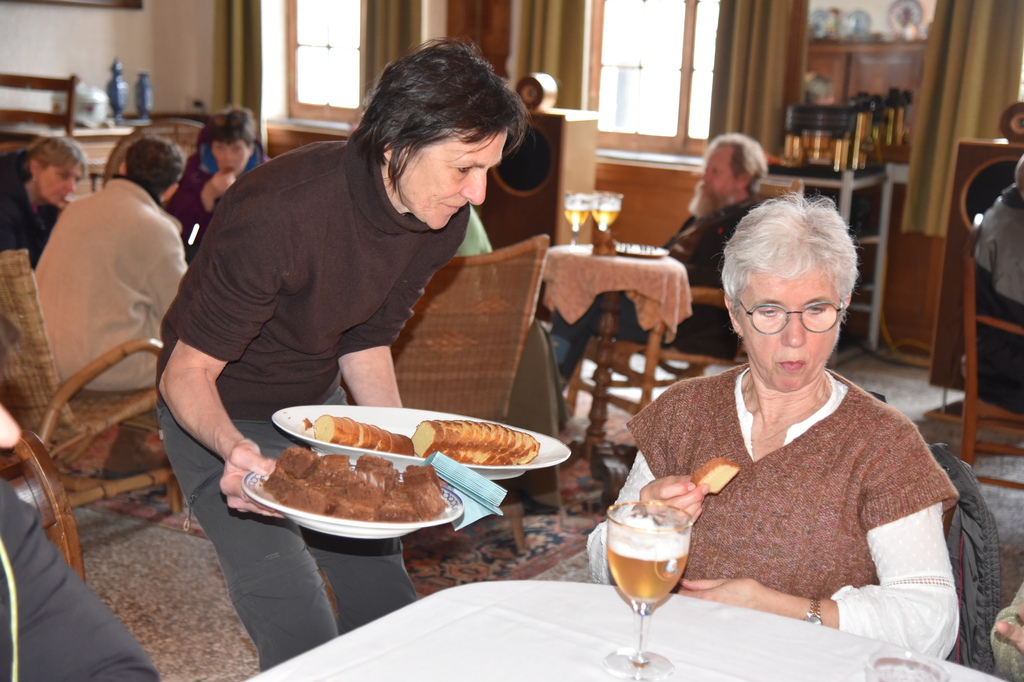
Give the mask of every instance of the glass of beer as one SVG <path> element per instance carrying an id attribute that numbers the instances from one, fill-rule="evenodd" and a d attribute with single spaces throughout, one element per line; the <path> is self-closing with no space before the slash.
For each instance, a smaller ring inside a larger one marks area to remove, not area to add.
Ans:
<path id="1" fill-rule="evenodd" d="M 577 246 L 581 227 L 587 220 L 594 205 L 594 198 L 592 193 L 573 192 L 566 192 L 564 200 L 564 212 L 565 216 L 572 226 L 571 246 Z"/>
<path id="2" fill-rule="evenodd" d="M 594 204 L 592 210 L 594 218 L 598 225 L 598 229 L 602 232 L 606 232 L 609 228 L 611 224 L 615 222 L 621 210 L 623 196 L 621 193 L 609 192 L 598 192 L 594 194 Z"/>
<path id="3" fill-rule="evenodd" d="M 634 612 L 634 644 L 632 648 L 621 648 L 604 658 L 604 667 L 616 676 L 637 680 L 654 680 L 668 677 L 675 668 L 664 656 L 645 651 L 644 644 L 654 606 L 678 584 L 687 563 L 693 519 L 684 511 L 659 502 L 628 502 L 610 507 L 608 511 L 607 544 L 610 571 L 620 590 L 630 599 Z"/>

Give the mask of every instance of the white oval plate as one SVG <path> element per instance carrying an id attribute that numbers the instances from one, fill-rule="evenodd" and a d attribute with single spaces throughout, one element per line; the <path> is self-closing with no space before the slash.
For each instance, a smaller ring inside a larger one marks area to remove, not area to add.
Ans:
<path id="1" fill-rule="evenodd" d="M 410 523 L 372 522 L 349 520 L 319 515 L 291 508 L 279 503 L 263 488 L 265 477 L 250 471 L 243 480 L 243 484 L 246 494 L 261 504 L 277 511 L 300 526 L 327 534 L 352 538 L 371 539 L 382 539 L 402 536 L 421 528 L 439 525 L 458 519 L 463 514 L 464 506 L 460 497 L 448 487 L 442 485 L 442 493 L 447 507 L 439 517 L 432 520 Z"/>
<path id="2" fill-rule="evenodd" d="M 283 431 L 306 444 L 315 451 L 331 454 L 345 454 L 355 458 L 365 453 L 377 455 L 393 462 L 400 472 L 411 464 L 421 465 L 424 461 L 419 457 L 398 455 L 334 444 L 313 438 L 312 429 L 306 429 L 304 419 L 312 423 L 319 417 L 326 414 L 337 417 L 349 417 L 357 421 L 377 426 L 395 433 L 411 437 L 419 423 L 425 420 L 455 420 L 485 421 L 460 415 L 415 409 L 334 405 L 310 405 L 285 408 L 277 411 L 272 418 L 274 424 Z M 539 455 L 531 462 L 524 465 L 492 466 L 464 465 L 489 480 L 502 480 L 517 477 L 531 470 L 553 466 L 566 460 L 570 454 L 569 447 L 552 437 L 523 429 L 516 429 L 534 436 L 540 443 Z"/>

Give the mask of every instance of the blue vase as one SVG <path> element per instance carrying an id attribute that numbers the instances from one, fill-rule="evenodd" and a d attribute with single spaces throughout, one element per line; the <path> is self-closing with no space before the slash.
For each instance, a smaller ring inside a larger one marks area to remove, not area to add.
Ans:
<path id="1" fill-rule="evenodd" d="M 123 115 L 129 96 L 129 86 L 123 79 L 123 65 L 116 57 L 111 67 L 112 77 L 107 86 L 107 92 L 110 102 L 113 117 L 115 121 L 120 123 L 123 119 Z"/>
<path id="2" fill-rule="evenodd" d="M 135 88 L 135 101 L 138 118 L 144 120 L 148 120 L 153 104 L 153 92 L 151 83 L 149 77 L 148 71 L 139 71 L 139 76 Z"/>

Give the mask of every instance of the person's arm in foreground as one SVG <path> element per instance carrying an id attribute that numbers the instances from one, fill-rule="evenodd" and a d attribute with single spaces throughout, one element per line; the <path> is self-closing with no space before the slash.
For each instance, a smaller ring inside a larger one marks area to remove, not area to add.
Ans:
<path id="1" fill-rule="evenodd" d="M 160 393 L 175 419 L 185 430 L 224 460 L 225 468 L 220 485 L 230 508 L 270 515 L 278 515 L 251 502 L 242 492 L 242 479 L 251 471 L 268 476 L 276 466 L 276 461 L 261 456 L 259 446 L 251 440 L 244 437 L 231 421 L 217 390 L 216 381 L 226 363 L 198 350 L 179 340 L 173 350 L 162 375 L 160 383 Z"/>
<path id="2" fill-rule="evenodd" d="M 5 625 L 0 641 L 0 676 L 6 678 L 12 671 L 12 659 L 17 656 L 19 680 L 113 680 L 154 681 L 160 678 L 147 654 L 125 627 L 67 564 L 41 528 L 38 513 L 20 500 L 14 490 L 4 481 L 0 481 L 0 535 L 9 570 L 2 571 L 7 586 L 0 586 L 0 619 Z M 9 628 L 13 596 L 17 600 L 18 618 L 15 641 Z"/>

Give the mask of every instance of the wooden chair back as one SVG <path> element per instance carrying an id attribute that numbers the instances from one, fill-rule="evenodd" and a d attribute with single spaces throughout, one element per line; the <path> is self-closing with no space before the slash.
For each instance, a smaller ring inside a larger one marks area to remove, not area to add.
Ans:
<path id="1" fill-rule="evenodd" d="M 66 104 L 64 112 L 60 113 L 54 112 L 49 101 L 45 105 L 35 109 L 21 108 L 0 109 L 0 124 L 24 123 L 49 126 L 63 129 L 66 135 L 73 136 L 75 127 L 76 97 L 76 89 L 79 79 L 75 74 L 65 78 L 53 78 L 12 74 L 0 74 L 0 87 L 22 90 L 56 93 L 64 93 Z"/>
<path id="2" fill-rule="evenodd" d="M 136 128 L 133 132 L 119 140 L 117 144 L 108 157 L 104 170 L 103 181 L 104 185 L 118 172 L 121 164 L 125 159 L 128 149 L 140 138 L 146 136 L 155 136 L 164 138 L 174 142 L 178 145 L 187 160 L 197 149 L 199 135 L 203 128 L 201 123 L 187 119 L 170 118 L 155 120 L 146 126 Z"/>
<path id="3" fill-rule="evenodd" d="M 540 235 L 486 254 L 454 258 L 433 276 L 407 324 L 392 347 L 399 390 L 406 407 L 448 412 L 489 420 L 504 421 L 507 417 L 515 375 L 536 309 L 544 260 L 551 239 L 546 235 Z"/>
<path id="4" fill-rule="evenodd" d="M 640 389 L 636 398 L 629 394 L 637 391 L 620 391 L 609 395 L 609 402 L 632 414 L 636 414 L 653 400 L 655 389 L 666 387 L 681 379 L 702 375 L 709 366 L 731 366 L 744 362 L 742 344 L 735 357 L 722 357 L 685 353 L 670 347 L 662 347 L 666 331 L 665 323 L 660 323 L 649 333 L 646 345 L 627 341 L 618 340 L 614 342 L 613 375 L 609 389 Z M 714 287 L 696 286 L 691 288 L 691 300 L 693 304 L 726 308 L 724 292 Z M 570 381 L 567 396 L 570 411 L 574 411 L 578 390 L 593 392 L 594 386 L 592 378 L 583 376 L 581 362 Z M 635 364 L 633 359 L 636 354 L 642 354 L 642 368 Z M 588 346 L 587 357 L 594 357 L 595 343 Z"/>
<path id="5" fill-rule="evenodd" d="M 962 410 L 961 460 L 973 466 L 977 454 L 1024 455 L 1024 448 L 1000 442 L 991 441 L 979 434 L 979 430 L 989 430 L 1015 436 L 1017 441 L 1024 439 L 1024 414 L 1015 413 L 985 402 L 979 396 L 978 359 L 977 335 L 979 326 L 989 326 L 1024 338 L 1024 327 L 995 317 L 977 314 L 977 294 L 975 249 L 981 228 L 975 224 L 968 237 L 963 258 L 964 360 L 964 374 L 965 393 Z M 1024 490 L 1024 482 L 1015 481 L 984 476 L 977 476 L 980 482 L 1003 487 L 1015 488 Z"/>
<path id="6" fill-rule="evenodd" d="M 68 564 L 85 581 L 84 563 L 77 526 L 67 494 L 61 482 L 59 473 L 42 443 L 32 431 L 23 431 L 19 441 L 13 449 L 14 459 L 0 469 L 0 476 L 14 488 L 20 499 L 36 508 L 40 514 L 42 527 L 51 541 L 58 547 Z"/>

